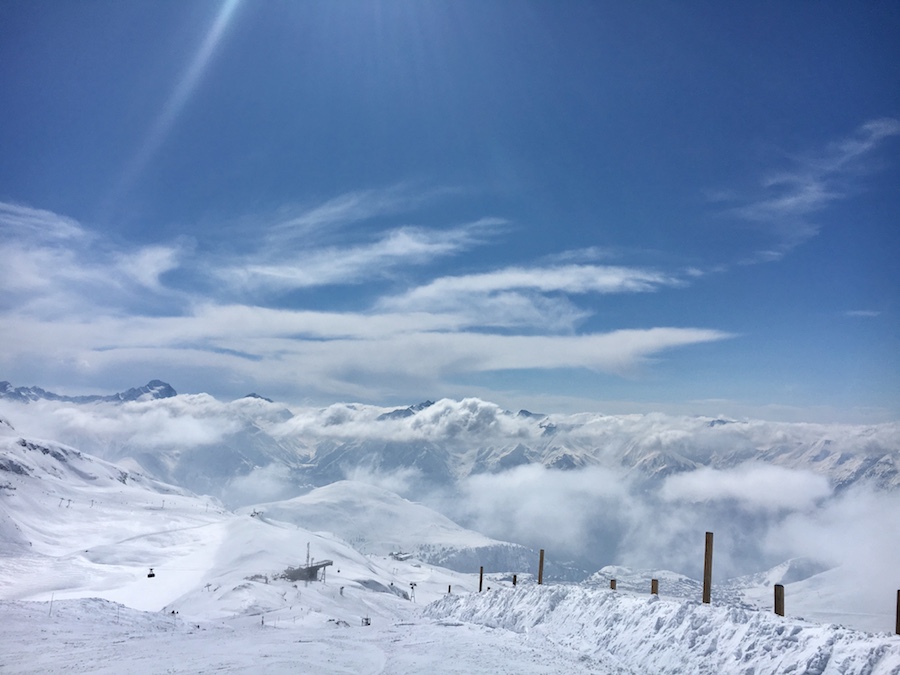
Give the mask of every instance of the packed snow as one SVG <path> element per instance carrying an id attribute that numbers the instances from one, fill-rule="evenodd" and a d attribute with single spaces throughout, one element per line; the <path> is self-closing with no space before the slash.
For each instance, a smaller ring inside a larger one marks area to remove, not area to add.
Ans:
<path id="1" fill-rule="evenodd" d="M 425 609 L 425 616 L 442 620 L 453 619 L 512 632 L 543 635 L 556 644 L 580 652 L 584 658 L 620 668 L 625 672 L 666 674 L 699 673 L 714 675 L 722 673 L 900 673 L 900 638 L 861 633 L 846 628 L 778 617 L 768 613 L 736 607 L 704 605 L 696 601 L 665 601 L 654 595 L 641 597 L 612 591 L 572 586 L 539 587 L 531 586 L 520 589 L 500 589 L 464 597 L 446 596 Z"/>

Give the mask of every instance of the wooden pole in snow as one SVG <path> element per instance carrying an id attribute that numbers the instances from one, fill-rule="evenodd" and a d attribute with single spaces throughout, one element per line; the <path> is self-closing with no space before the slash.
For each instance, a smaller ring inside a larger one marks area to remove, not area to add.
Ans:
<path id="1" fill-rule="evenodd" d="M 900 636 L 900 589 L 897 592 L 897 602 L 896 623 L 896 634 Z"/>
<path id="2" fill-rule="evenodd" d="M 545 553 L 544 549 L 540 549 L 539 559 L 538 582 L 539 585 L 542 585 L 543 575 L 544 561 L 544 557 Z"/>
<path id="3" fill-rule="evenodd" d="M 515 587 L 517 584 L 517 574 L 513 574 L 512 581 L 513 586 Z"/>
<path id="4" fill-rule="evenodd" d="M 709 605 L 711 601 L 711 586 L 712 566 L 713 544 L 713 532 L 706 532 L 705 539 L 704 576 L 703 574 L 703 595 L 702 602 Z"/>
<path id="5" fill-rule="evenodd" d="M 616 590 L 617 586 L 617 582 L 616 579 L 611 579 L 610 582 L 610 589 L 612 590 Z"/>
<path id="6" fill-rule="evenodd" d="M 658 595 L 658 586 L 659 584 L 658 579 L 653 578 L 655 579 L 651 579 L 651 594 L 656 595 Z"/>
<path id="7" fill-rule="evenodd" d="M 479 586 L 479 592 L 482 592 L 483 584 L 483 566 L 480 567 Z"/>
<path id="8" fill-rule="evenodd" d="M 784 586 L 781 584 L 774 584 L 774 612 L 778 615 L 784 617 Z"/>

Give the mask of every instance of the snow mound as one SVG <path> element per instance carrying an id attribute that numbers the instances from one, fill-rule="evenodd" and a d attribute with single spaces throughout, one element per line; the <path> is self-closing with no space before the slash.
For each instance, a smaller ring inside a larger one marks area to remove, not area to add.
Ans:
<path id="1" fill-rule="evenodd" d="M 425 608 L 426 615 L 436 620 L 458 620 L 521 633 L 546 635 L 555 644 L 582 652 L 586 658 L 619 658 L 623 669 L 627 671 L 664 674 L 777 673 L 803 673 L 824 675 L 835 673 L 897 674 L 900 670 L 900 638 L 883 634 L 864 633 L 835 625 L 822 625 L 733 606 L 712 606 L 690 601 L 665 601 L 655 596 L 639 597 L 580 586 L 525 586 L 463 596 L 447 595 Z"/>

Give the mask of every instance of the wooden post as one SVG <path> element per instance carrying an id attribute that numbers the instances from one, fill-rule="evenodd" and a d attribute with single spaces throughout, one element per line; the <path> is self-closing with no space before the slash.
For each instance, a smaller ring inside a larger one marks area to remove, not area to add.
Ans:
<path id="1" fill-rule="evenodd" d="M 897 592 L 897 602 L 896 623 L 896 634 L 900 636 L 900 589 Z"/>
<path id="2" fill-rule="evenodd" d="M 539 559 L 538 582 L 539 585 L 542 585 L 543 579 L 544 557 L 545 554 L 544 549 L 540 549 Z"/>
<path id="3" fill-rule="evenodd" d="M 658 586 L 659 584 L 658 579 L 653 578 L 655 579 L 651 579 L 651 594 L 656 595 L 658 595 Z"/>
<path id="4" fill-rule="evenodd" d="M 617 586 L 617 584 L 616 579 L 611 579 L 610 582 L 610 589 L 612 590 L 616 590 Z"/>
<path id="5" fill-rule="evenodd" d="M 784 617 L 784 586 L 781 584 L 774 584 L 774 612 L 778 615 Z"/>
<path id="6" fill-rule="evenodd" d="M 452 586 L 450 585 L 448 585 L 448 594 L 451 594 L 451 590 Z"/>
<path id="7" fill-rule="evenodd" d="M 711 586 L 712 566 L 713 544 L 713 532 L 706 532 L 705 539 L 704 573 L 703 580 L 703 595 L 702 602 L 709 605 L 711 601 Z"/>
<path id="8" fill-rule="evenodd" d="M 515 574 L 513 574 L 512 581 L 513 586 L 515 587 L 517 584 L 517 575 Z"/>
<path id="9" fill-rule="evenodd" d="M 480 567 L 479 586 L 479 592 L 482 592 L 483 582 L 483 566 Z"/>

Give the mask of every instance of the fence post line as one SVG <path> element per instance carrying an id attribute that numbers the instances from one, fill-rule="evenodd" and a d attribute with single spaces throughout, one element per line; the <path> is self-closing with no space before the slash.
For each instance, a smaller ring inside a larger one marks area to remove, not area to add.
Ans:
<path id="1" fill-rule="evenodd" d="M 479 593 L 482 592 L 483 582 L 483 573 L 484 567 L 480 565 L 479 582 Z"/>
<path id="2" fill-rule="evenodd" d="M 544 549 L 540 549 L 539 559 L 538 582 L 539 585 L 542 585 L 543 581 L 543 577 L 544 559 L 545 553 Z"/>
<path id="3" fill-rule="evenodd" d="M 653 578 L 655 579 L 651 579 L 651 594 L 654 595 L 658 595 L 658 589 L 659 583 L 658 579 Z"/>
<path id="4" fill-rule="evenodd" d="M 784 617 L 784 586 L 781 584 L 774 584 L 774 610 L 775 614 Z"/>
<path id="5" fill-rule="evenodd" d="M 616 579 L 611 579 L 610 582 L 610 589 L 612 590 L 616 590 L 617 586 L 617 584 Z"/>
<path id="6" fill-rule="evenodd" d="M 711 604 L 711 588 L 712 566 L 713 544 L 713 532 L 706 532 L 705 537 L 704 575 L 703 578 L 703 593 L 702 602 L 706 604 Z"/>

